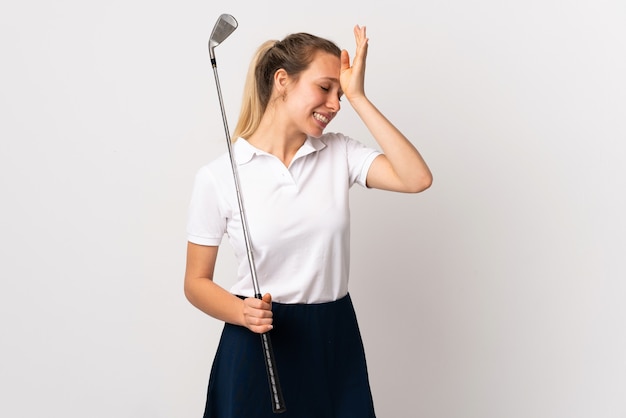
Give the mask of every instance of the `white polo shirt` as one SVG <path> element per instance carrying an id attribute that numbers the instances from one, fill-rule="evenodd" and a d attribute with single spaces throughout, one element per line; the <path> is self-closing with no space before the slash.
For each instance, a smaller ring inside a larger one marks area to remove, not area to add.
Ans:
<path id="1" fill-rule="evenodd" d="M 262 293 L 271 293 L 274 301 L 284 303 L 318 303 L 336 300 L 346 295 L 348 291 L 350 237 L 349 188 L 355 183 L 365 186 L 368 169 L 380 152 L 341 134 L 327 133 L 318 138 L 309 137 L 297 152 L 288 168 L 276 157 L 254 147 L 241 137 L 232 145 L 239 174 L 240 184 L 260 289 Z M 225 154 L 201 168 L 197 173 L 191 199 L 188 224 L 188 241 L 200 245 L 219 246 L 225 233 L 233 247 L 238 264 L 238 279 L 230 290 L 234 294 L 245 296 L 254 295 L 229 156 Z"/>

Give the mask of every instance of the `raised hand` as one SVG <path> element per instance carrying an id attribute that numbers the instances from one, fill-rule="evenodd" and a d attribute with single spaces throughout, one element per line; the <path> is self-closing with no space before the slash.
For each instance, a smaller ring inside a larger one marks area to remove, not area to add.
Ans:
<path id="1" fill-rule="evenodd" d="M 368 45 L 368 39 L 366 36 L 366 26 L 355 25 L 354 30 L 353 29 L 356 42 L 356 50 L 352 65 L 350 65 L 350 57 L 347 50 L 343 50 L 341 56 L 341 62 L 340 83 L 344 94 L 349 101 L 361 97 L 365 96 L 364 87 L 365 68 Z"/>

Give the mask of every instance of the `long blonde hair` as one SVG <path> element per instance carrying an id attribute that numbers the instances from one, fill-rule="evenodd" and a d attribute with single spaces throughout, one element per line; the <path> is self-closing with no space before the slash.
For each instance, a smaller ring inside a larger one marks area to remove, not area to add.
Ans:
<path id="1" fill-rule="evenodd" d="M 300 73 L 308 68 L 318 50 L 340 57 L 341 51 L 339 47 L 331 41 L 308 33 L 295 33 L 286 37 L 281 41 L 272 40 L 264 42 L 257 50 L 249 66 L 245 82 L 241 108 L 237 124 L 232 136 L 234 142 L 238 137 L 247 138 L 256 131 L 267 108 L 273 89 L 273 78 L 276 71 L 283 68 L 291 78 L 297 79 Z"/>

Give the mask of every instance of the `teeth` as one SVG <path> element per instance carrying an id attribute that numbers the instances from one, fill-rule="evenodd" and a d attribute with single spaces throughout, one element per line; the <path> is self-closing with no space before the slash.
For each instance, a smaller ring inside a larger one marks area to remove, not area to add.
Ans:
<path id="1" fill-rule="evenodd" d="M 313 115 L 315 119 L 324 123 L 327 124 L 331 121 L 330 120 L 322 115 L 317 113 L 314 113 Z"/>

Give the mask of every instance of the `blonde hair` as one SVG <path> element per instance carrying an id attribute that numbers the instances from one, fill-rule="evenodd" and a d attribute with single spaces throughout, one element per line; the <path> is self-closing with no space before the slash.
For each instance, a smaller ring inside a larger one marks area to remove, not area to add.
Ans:
<path id="1" fill-rule="evenodd" d="M 273 90 L 273 78 L 276 71 L 283 68 L 289 76 L 297 80 L 300 73 L 308 68 L 317 52 L 321 51 L 340 57 L 341 51 L 339 47 L 331 41 L 306 33 L 296 33 L 288 36 L 281 41 L 272 40 L 264 42 L 257 50 L 252 59 L 247 73 L 239 118 L 232 136 L 234 142 L 238 137 L 247 138 L 255 132 L 259 125 L 262 117 L 266 110 Z"/>

